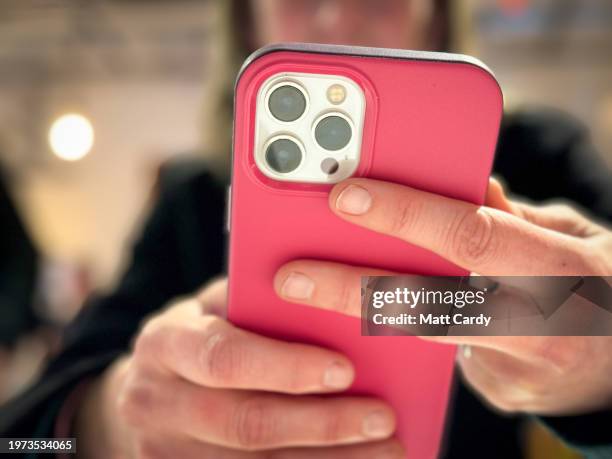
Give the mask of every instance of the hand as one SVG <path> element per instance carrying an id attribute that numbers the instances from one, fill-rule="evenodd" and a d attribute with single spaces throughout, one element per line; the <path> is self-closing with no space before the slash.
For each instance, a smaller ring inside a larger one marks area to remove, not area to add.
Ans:
<path id="1" fill-rule="evenodd" d="M 313 346 L 278 341 L 237 329 L 210 311 L 220 312 L 225 306 L 226 281 L 217 281 L 198 296 L 176 304 L 146 322 L 135 343 L 133 352 L 116 363 L 89 391 L 78 417 L 77 432 L 83 457 L 195 458 L 208 459 L 305 458 L 403 458 L 403 449 L 396 440 L 390 439 L 395 427 L 394 415 L 387 405 L 378 400 L 362 397 L 322 397 L 315 394 L 329 394 L 347 389 L 354 377 L 352 364 L 340 354 Z"/>
<path id="2" fill-rule="evenodd" d="M 470 271 L 485 275 L 585 275 L 612 276 L 612 232 L 584 217 L 569 207 L 560 205 L 538 207 L 508 200 L 498 182 L 490 181 L 486 206 L 478 206 L 390 183 L 365 179 L 350 179 L 335 186 L 328 201 L 333 212 L 347 221 L 428 249 Z M 498 409 L 546 414 L 569 414 L 612 407 L 612 357 L 609 351 L 612 346 L 612 337 L 483 337 L 427 337 L 438 342 L 471 345 L 471 358 L 459 355 L 459 363 L 468 384 Z M 360 276 L 386 274 L 381 270 L 308 260 L 297 260 L 284 265 L 277 274 L 275 284 L 278 294 L 288 300 L 360 317 Z"/>

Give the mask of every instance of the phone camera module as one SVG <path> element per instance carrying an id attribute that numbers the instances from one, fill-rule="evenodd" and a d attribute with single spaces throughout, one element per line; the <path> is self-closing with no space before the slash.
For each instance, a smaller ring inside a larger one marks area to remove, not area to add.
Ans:
<path id="1" fill-rule="evenodd" d="M 279 120 L 285 122 L 291 122 L 300 118 L 306 110 L 306 98 L 303 92 L 295 86 L 286 84 L 274 89 L 270 95 L 268 101 L 268 107 L 272 115 Z"/>
<path id="2" fill-rule="evenodd" d="M 352 128 L 348 121 L 342 117 L 337 115 L 332 115 L 322 118 L 316 125 L 314 133 L 317 143 L 326 150 L 335 151 L 340 150 L 347 146 L 350 141 L 352 134 Z"/>
<path id="3" fill-rule="evenodd" d="M 265 158 L 266 162 L 271 169 L 277 173 L 286 174 L 292 172 L 300 165 L 303 156 L 302 151 L 298 144 L 293 140 L 286 138 L 279 138 L 279 139 L 272 141 L 267 148 L 265 154 Z"/>
<path id="4" fill-rule="evenodd" d="M 254 123 L 253 142 L 248 153 L 258 171 L 267 178 L 265 183 L 275 186 L 281 182 L 299 184 L 329 184 L 336 183 L 353 175 L 361 163 L 361 151 L 366 109 L 366 98 L 363 90 L 357 82 L 346 76 L 327 73 L 305 73 L 289 71 L 283 65 L 261 82 L 257 79 L 254 120 L 248 119 L 248 123 Z"/>
<path id="5" fill-rule="evenodd" d="M 336 173 L 339 169 L 339 165 L 338 161 L 333 158 L 325 158 L 321 163 L 321 168 L 322 172 L 328 175 L 332 175 Z"/>

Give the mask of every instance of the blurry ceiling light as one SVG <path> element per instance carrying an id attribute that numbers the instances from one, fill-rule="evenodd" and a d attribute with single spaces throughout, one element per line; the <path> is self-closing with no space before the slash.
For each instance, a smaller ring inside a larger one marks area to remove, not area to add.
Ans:
<path id="1" fill-rule="evenodd" d="M 56 119 L 53 123 L 49 131 L 49 143 L 51 148 L 55 155 L 64 160 L 71 161 L 75 161 L 81 159 L 89 153 L 93 145 L 94 139 L 94 133 L 93 126 L 87 118 L 78 114 L 71 113 L 63 115 Z"/>

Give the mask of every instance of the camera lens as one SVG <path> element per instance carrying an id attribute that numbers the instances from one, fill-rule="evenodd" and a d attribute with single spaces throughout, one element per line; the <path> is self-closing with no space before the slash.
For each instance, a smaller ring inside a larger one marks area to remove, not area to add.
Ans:
<path id="1" fill-rule="evenodd" d="M 344 148 L 349 143 L 352 133 L 351 125 L 342 117 L 333 115 L 321 119 L 315 128 L 315 138 L 318 144 L 324 149 L 334 151 Z"/>
<path id="2" fill-rule="evenodd" d="M 289 139 L 282 138 L 274 141 L 267 147 L 265 155 L 266 161 L 270 168 L 279 173 L 288 173 L 296 169 L 302 161 L 302 153 L 297 143 Z"/>
<path id="3" fill-rule="evenodd" d="M 303 93 L 296 87 L 289 85 L 285 85 L 280 87 L 279 87 L 272 92 L 268 100 L 268 107 L 273 116 L 281 121 L 288 122 L 294 121 L 301 117 L 306 108 L 306 99 Z"/>

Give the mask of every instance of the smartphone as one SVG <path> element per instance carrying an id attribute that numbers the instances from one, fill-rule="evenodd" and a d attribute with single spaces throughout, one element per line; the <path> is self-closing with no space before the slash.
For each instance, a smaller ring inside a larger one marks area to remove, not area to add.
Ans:
<path id="1" fill-rule="evenodd" d="M 412 458 L 436 458 L 440 451 L 453 376 L 456 349 L 407 336 L 361 336 L 361 320 L 280 300 L 273 290 L 273 277 L 280 266 L 293 259 L 318 259 L 416 274 L 462 276 L 467 271 L 422 248 L 352 225 L 335 216 L 328 207 L 328 192 L 334 184 L 348 177 L 367 177 L 401 184 L 477 204 L 483 203 L 494 156 L 503 105 L 501 90 L 491 71 L 478 60 L 465 55 L 312 44 L 280 44 L 259 49 L 246 60 L 236 80 L 232 175 L 228 223 L 230 229 L 228 271 L 229 276 L 228 317 L 237 326 L 283 340 L 313 344 L 340 351 L 354 362 L 357 377 L 347 393 L 376 396 L 392 404 L 398 417 L 398 436 Z"/>

